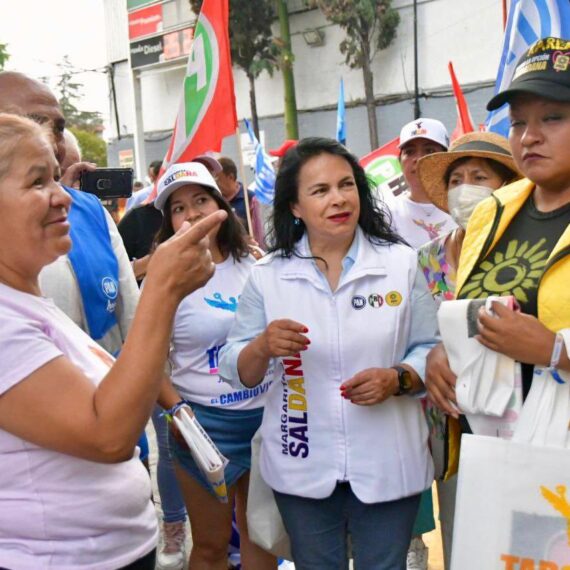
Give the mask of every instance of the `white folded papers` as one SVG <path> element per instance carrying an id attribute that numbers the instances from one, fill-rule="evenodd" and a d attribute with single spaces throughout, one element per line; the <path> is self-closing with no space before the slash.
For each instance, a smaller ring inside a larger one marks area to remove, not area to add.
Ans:
<path id="1" fill-rule="evenodd" d="M 212 487 L 218 499 L 225 504 L 228 501 L 226 484 L 224 474 L 224 468 L 228 464 L 228 460 L 222 455 L 216 446 L 191 412 L 187 408 L 182 408 L 179 415 L 173 418 L 180 432 L 188 445 L 193 458 L 197 465 Z"/>

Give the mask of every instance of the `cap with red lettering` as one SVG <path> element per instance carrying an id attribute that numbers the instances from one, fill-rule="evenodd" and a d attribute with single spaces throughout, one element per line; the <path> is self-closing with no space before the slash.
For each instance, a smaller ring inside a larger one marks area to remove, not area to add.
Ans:
<path id="1" fill-rule="evenodd" d="M 492 98 L 487 105 L 487 110 L 492 111 L 511 101 L 516 95 L 528 93 L 556 101 L 570 102 L 570 40 L 548 37 L 539 40 L 530 46 L 518 62 L 509 87 Z"/>
<path id="2" fill-rule="evenodd" d="M 438 144 L 447 149 L 449 146 L 449 138 L 448 133 L 443 123 L 437 120 L 429 118 L 419 118 L 405 125 L 401 130 L 399 142 L 399 148 L 401 148 L 407 143 L 412 140 L 420 138 L 429 140 Z"/>
<path id="3" fill-rule="evenodd" d="M 221 193 L 214 179 L 205 165 L 199 162 L 191 162 L 187 163 L 180 163 L 171 165 L 160 179 L 158 183 L 158 193 L 153 205 L 159 210 L 163 210 L 170 195 L 177 189 L 185 185 L 192 184 L 197 184 L 208 188 L 221 195 Z"/>

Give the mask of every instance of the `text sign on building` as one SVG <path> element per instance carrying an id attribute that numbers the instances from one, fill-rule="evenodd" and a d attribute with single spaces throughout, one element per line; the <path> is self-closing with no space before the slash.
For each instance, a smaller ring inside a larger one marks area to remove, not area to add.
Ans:
<path id="1" fill-rule="evenodd" d="M 133 168 L 134 164 L 134 154 L 133 149 L 123 149 L 118 152 L 119 164 L 121 168 Z"/>
<path id="2" fill-rule="evenodd" d="M 145 6 L 156 3 L 157 0 L 127 0 L 127 8 L 129 11 L 132 10 Z"/>
<path id="3" fill-rule="evenodd" d="M 159 33 L 162 31 L 163 22 L 162 9 L 162 5 L 160 4 L 137 10 L 128 14 L 129 26 L 129 36 L 130 40 Z"/>
<path id="4" fill-rule="evenodd" d="M 131 64 L 132 68 L 136 68 L 176 59 L 182 57 L 187 57 L 191 50 L 193 35 L 193 28 L 187 28 L 185 29 L 176 31 L 160 36 L 132 42 L 130 43 L 131 57 Z"/>
<path id="5" fill-rule="evenodd" d="M 163 60 L 163 47 L 162 36 L 134 42 L 130 43 L 131 61 L 132 68 L 136 68 L 157 63 Z"/>
<path id="6" fill-rule="evenodd" d="M 190 28 L 163 35 L 164 59 L 169 60 L 184 56 L 188 56 L 191 49 L 193 37 L 193 28 Z"/>

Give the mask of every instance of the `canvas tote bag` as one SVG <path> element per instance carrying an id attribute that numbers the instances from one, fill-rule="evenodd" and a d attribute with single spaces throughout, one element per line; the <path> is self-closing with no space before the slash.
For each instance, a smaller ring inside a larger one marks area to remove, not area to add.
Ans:
<path id="1" fill-rule="evenodd" d="M 547 370 L 537 368 L 531 390 L 521 412 L 512 441 L 485 436 L 467 435 L 462 437 L 451 570 L 570 570 L 570 451 L 569 438 L 570 402 L 570 374 L 560 373 L 566 383 L 558 384 Z"/>
<path id="2" fill-rule="evenodd" d="M 279 558 L 292 560 L 289 538 L 285 528 L 271 489 L 263 479 L 260 472 L 259 459 L 261 444 L 261 434 L 259 429 L 252 440 L 252 454 L 247 507 L 247 520 L 249 536 L 252 541 L 263 549 Z"/>

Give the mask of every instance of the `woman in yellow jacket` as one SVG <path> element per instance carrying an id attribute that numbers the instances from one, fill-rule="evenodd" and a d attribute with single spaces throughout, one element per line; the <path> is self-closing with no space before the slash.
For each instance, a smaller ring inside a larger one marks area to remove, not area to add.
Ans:
<path id="1" fill-rule="evenodd" d="M 492 304 L 497 317 L 479 314 L 479 340 L 484 346 L 522 362 L 523 396 L 528 395 L 534 374 L 543 366 L 570 371 L 570 143 L 570 59 L 567 54 L 570 49 L 570 40 L 546 38 L 534 43 L 520 60 L 509 88 L 495 96 L 487 106 L 492 111 L 506 103 L 510 105 L 509 115 L 511 124 L 509 138 L 514 160 L 526 178 L 500 189 L 477 206 L 468 224 L 457 275 L 457 298 L 485 298 L 491 295 L 514 295 L 521 306 L 521 313 L 516 313 L 497 303 Z M 456 377 L 450 369 L 443 345 L 437 345 L 427 358 L 426 385 L 431 401 L 458 421 L 449 420 L 448 477 L 457 469 L 460 434 L 471 431 L 464 416 L 459 416 L 456 409 L 455 385 Z M 534 65 L 538 57 L 544 65 Z"/>

